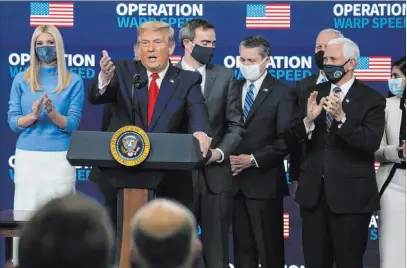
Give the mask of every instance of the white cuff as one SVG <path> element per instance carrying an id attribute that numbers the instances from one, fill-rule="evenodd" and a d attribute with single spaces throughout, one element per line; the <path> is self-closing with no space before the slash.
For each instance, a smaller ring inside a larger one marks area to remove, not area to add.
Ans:
<path id="1" fill-rule="evenodd" d="M 346 120 L 346 116 L 342 119 L 343 120 L 339 122 L 338 126 L 339 130 L 345 122 Z"/>
<path id="2" fill-rule="evenodd" d="M 98 84 L 99 92 L 102 96 L 105 93 L 107 86 L 110 82 L 110 79 L 107 83 L 103 84 L 102 81 L 101 76 L 101 72 L 99 72 L 98 79 Z"/>
<path id="3" fill-rule="evenodd" d="M 221 155 L 221 159 L 215 162 L 220 163 L 224 161 L 224 154 L 222 150 L 218 148 L 214 149 L 218 151 L 219 151 Z"/>
<path id="4" fill-rule="evenodd" d="M 309 122 L 310 121 L 306 118 L 303 119 L 303 120 L 307 136 L 308 136 L 308 139 L 311 139 L 312 135 L 312 131 L 315 129 L 315 125 L 313 121 Z M 308 122 L 308 126 L 307 124 Z"/>
<path id="5" fill-rule="evenodd" d="M 251 157 L 253 157 L 255 164 L 256 168 L 259 168 L 259 166 L 254 156 L 252 154 Z"/>

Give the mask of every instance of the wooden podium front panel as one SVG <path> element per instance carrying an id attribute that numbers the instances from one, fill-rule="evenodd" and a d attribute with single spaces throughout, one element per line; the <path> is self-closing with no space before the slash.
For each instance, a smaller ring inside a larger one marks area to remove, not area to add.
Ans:
<path id="1" fill-rule="evenodd" d="M 130 234 L 131 226 L 130 227 L 132 217 L 133 217 L 138 209 L 148 202 L 148 189 L 129 189 L 127 188 L 123 190 L 123 217 L 122 232 L 120 260 L 120 268 L 131 268 L 130 264 L 131 250 L 131 240 L 132 238 Z"/>

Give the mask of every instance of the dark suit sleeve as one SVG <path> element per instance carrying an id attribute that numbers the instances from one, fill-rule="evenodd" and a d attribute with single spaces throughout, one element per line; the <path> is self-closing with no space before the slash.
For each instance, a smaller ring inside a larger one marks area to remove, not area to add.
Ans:
<path id="1" fill-rule="evenodd" d="M 281 165 L 288 151 L 286 143 L 284 139 L 284 131 L 290 123 L 295 106 L 295 90 L 287 88 L 283 88 L 278 106 L 276 127 L 277 135 L 272 145 L 268 145 L 253 153 L 253 155 L 260 169 L 268 169 L 276 166 Z"/>
<path id="2" fill-rule="evenodd" d="M 303 121 L 306 115 L 306 102 L 305 93 L 303 89 L 297 92 L 296 111 L 295 111 L 290 124 L 286 129 L 284 133 L 284 139 L 287 144 L 290 156 L 290 163 L 289 172 L 291 181 L 298 181 L 299 179 L 301 159 L 306 143 L 306 136 L 305 127 Z"/>
<path id="3" fill-rule="evenodd" d="M 242 110 L 241 103 L 239 95 L 239 90 L 236 86 L 235 79 L 232 71 L 230 70 L 229 82 L 229 86 L 225 103 L 226 107 L 225 111 L 226 111 L 225 117 L 226 117 L 227 128 L 225 134 L 219 143 L 217 147 L 223 151 L 224 155 L 224 159 L 227 159 L 231 153 L 240 143 L 242 139 L 242 135 L 244 132 L 244 125 L 242 115 Z"/>
<path id="4" fill-rule="evenodd" d="M 92 80 L 91 84 L 88 89 L 88 98 L 90 103 L 93 104 L 102 104 L 115 102 L 117 100 L 117 96 L 119 89 L 119 84 L 117 74 L 115 70 L 113 77 L 107 87 L 105 92 L 102 94 L 99 93 L 98 82 L 98 75 Z M 117 62 L 116 61 L 115 66 L 117 66 Z"/>
<path id="5" fill-rule="evenodd" d="M 186 98 L 186 111 L 188 116 L 189 124 L 189 128 L 192 132 L 192 133 L 201 131 L 205 133 L 210 137 L 209 116 L 205 101 L 201 91 L 201 83 L 202 79 L 200 75 L 196 75 L 196 78 L 191 85 L 190 89 L 188 91 Z"/>
<path id="6" fill-rule="evenodd" d="M 385 124 L 385 109 L 386 103 L 384 98 L 381 95 L 379 98 L 375 98 L 373 103 L 361 123 L 353 118 L 353 114 L 347 114 L 345 123 L 341 127 L 337 132 L 338 136 L 342 138 L 346 142 L 350 145 L 354 147 L 364 151 L 368 153 L 375 153 L 379 149 L 384 130 Z"/>
<path id="7" fill-rule="evenodd" d="M 108 104 L 105 104 L 104 106 L 102 118 L 102 124 L 101 131 L 107 131 L 111 120 L 112 114 L 112 106 L 109 102 Z"/>

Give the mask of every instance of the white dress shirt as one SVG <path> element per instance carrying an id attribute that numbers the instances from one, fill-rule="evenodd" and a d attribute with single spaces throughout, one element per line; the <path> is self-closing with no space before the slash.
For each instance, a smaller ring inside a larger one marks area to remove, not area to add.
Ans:
<path id="1" fill-rule="evenodd" d="M 331 83 L 331 85 L 330 96 L 334 94 L 334 88 L 338 87 L 341 88 L 340 98 L 342 102 L 349 91 L 355 80 L 355 79 L 354 75 L 350 80 L 343 84 L 344 85 L 339 86 Z M 307 120 L 308 119 L 304 118 L 304 123 L 307 135 L 308 135 L 308 139 L 311 139 L 312 135 L 312 131 L 315 129 L 315 125 L 314 122 L 310 122 L 308 127 L 307 124 Z M 344 122 L 343 122 L 339 124 L 338 123 L 338 128 L 340 128 Z"/>
<path id="2" fill-rule="evenodd" d="M 248 80 L 247 79 L 244 85 L 243 84 L 242 97 L 242 109 L 244 109 L 245 99 L 249 88 L 252 83 L 254 86 L 253 91 L 254 97 L 253 95 L 253 100 L 254 102 L 256 98 L 263 82 L 268 72 L 267 73 L 267 69 L 256 81 L 252 82 Z M 258 169 L 259 166 L 256 160 L 252 154 L 251 157 L 253 157 L 255 164 L 255 165 Z M 252 105 L 251 109 L 253 107 Z"/>
<path id="3" fill-rule="evenodd" d="M 319 74 L 319 76 L 318 76 L 316 84 L 319 84 L 323 81 L 321 80 L 325 78 L 326 80 L 327 78 L 322 75 L 322 71 L 320 71 Z"/>
<path id="4" fill-rule="evenodd" d="M 206 65 L 202 65 L 197 69 L 195 69 L 188 65 L 184 60 L 184 57 L 181 62 L 181 66 L 183 70 L 193 71 L 193 72 L 197 70 L 201 74 L 202 78 L 201 87 L 202 94 L 204 94 L 205 87 L 206 75 Z"/>
<path id="5" fill-rule="evenodd" d="M 98 84 L 99 92 L 102 96 L 105 93 L 107 85 L 110 83 L 110 79 L 107 83 L 103 84 L 102 83 L 101 76 L 101 72 L 100 70 L 98 77 Z M 169 67 L 169 63 L 167 63 L 167 66 L 162 71 L 158 73 L 159 77 L 156 80 L 156 82 L 159 88 L 161 87 L 161 84 Z M 152 76 L 151 78 L 152 72 L 148 70 L 147 69 L 148 81 L 148 89 L 150 86 L 150 84 L 152 80 Z"/>

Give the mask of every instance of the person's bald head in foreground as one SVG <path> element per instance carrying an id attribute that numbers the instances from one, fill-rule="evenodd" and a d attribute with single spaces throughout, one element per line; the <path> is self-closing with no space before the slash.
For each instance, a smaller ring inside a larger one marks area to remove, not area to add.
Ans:
<path id="1" fill-rule="evenodd" d="M 132 220 L 132 261 L 135 266 L 142 268 L 189 268 L 195 266 L 200 255 L 201 251 L 201 245 L 197 235 L 196 222 L 194 216 L 187 208 L 180 204 L 166 199 L 157 199 L 150 202 L 140 209 L 135 215 Z"/>

